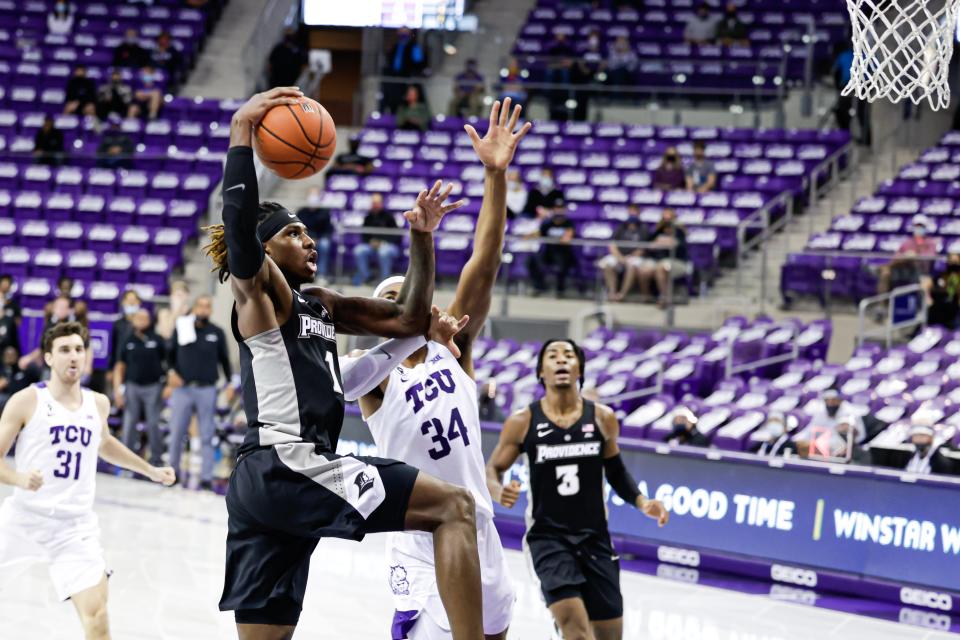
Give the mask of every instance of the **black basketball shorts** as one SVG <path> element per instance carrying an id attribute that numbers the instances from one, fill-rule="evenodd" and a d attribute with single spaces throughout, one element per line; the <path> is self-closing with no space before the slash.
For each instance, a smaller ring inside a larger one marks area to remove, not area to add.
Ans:
<path id="1" fill-rule="evenodd" d="M 599 621 L 620 618 L 623 614 L 623 603 L 619 580 L 620 574 L 619 558 L 616 554 L 609 539 L 591 535 L 587 540 L 572 540 L 562 535 L 527 533 L 526 542 L 545 602 L 548 607 L 557 601 L 569 598 L 582 598 L 590 620 Z"/>
<path id="2" fill-rule="evenodd" d="M 225 583 L 219 609 L 235 611 L 237 623 L 295 625 L 298 621 L 306 588 L 310 557 L 320 538 L 331 537 L 359 540 L 369 533 L 403 530 L 407 506 L 418 472 L 414 467 L 388 459 L 317 452 L 311 443 L 291 443 L 258 449 L 241 458 L 230 479 L 226 501 L 228 516 Z"/>

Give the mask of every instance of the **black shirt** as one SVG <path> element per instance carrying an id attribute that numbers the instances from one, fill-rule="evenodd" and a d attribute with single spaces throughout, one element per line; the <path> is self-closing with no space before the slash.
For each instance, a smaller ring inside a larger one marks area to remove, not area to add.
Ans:
<path id="1" fill-rule="evenodd" d="M 77 101 L 84 103 L 96 102 L 97 94 L 96 86 L 94 80 L 88 77 L 82 77 L 72 76 L 67 82 L 65 98 L 65 102 Z"/>
<path id="2" fill-rule="evenodd" d="M 36 132 L 34 143 L 34 149 L 38 151 L 50 153 L 61 152 L 64 150 L 64 142 L 62 132 L 54 128 L 48 131 L 41 129 Z"/>
<path id="3" fill-rule="evenodd" d="M 642 242 L 646 240 L 647 236 L 646 232 L 640 220 L 636 218 L 624 220 L 614 232 L 613 239 L 615 240 L 631 242 Z M 638 249 L 634 247 L 623 246 L 618 244 L 617 247 L 623 255 L 629 255 Z"/>
<path id="4" fill-rule="evenodd" d="M 333 169 L 345 173 L 359 173 L 354 168 L 357 164 L 369 169 L 372 163 L 371 159 L 358 153 L 349 152 L 341 154 L 336 157 Z"/>
<path id="5" fill-rule="evenodd" d="M 540 227 L 540 236 L 546 238 L 552 238 L 558 240 L 564 236 L 568 230 L 574 230 L 575 226 L 573 222 L 565 216 L 561 217 L 552 216 L 543 222 Z M 572 245 L 554 244 L 543 244 L 543 252 L 549 254 L 572 253 Z"/>
<path id="6" fill-rule="evenodd" d="M 40 376 L 36 367 L 32 366 L 22 370 L 15 362 L 13 365 L 7 366 L 6 365 L 0 366 L 0 378 L 7 380 L 7 386 L 1 391 L 9 397 L 33 384 L 40 381 Z"/>
<path id="7" fill-rule="evenodd" d="M 108 365 L 111 370 L 118 360 L 117 356 L 121 345 L 132 330 L 132 323 L 124 316 L 122 316 L 114 322 L 111 328 L 110 344 L 111 348 L 109 355 Z"/>
<path id="8" fill-rule="evenodd" d="M 271 86 L 294 86 L 299 77 L 303 66 L 306 62 L 306 55 L 302 48 L 295 43 L 284 41 L 279 43 L 274 47 L 269 56 Z"/>
<path id="9" fill-rule="evenodd" d="M 686 238 L 685 230 L 681 227 L 674 227 L 674 236 L 676 240 L 676 246 L 673 254 L 673 258 L 680 261 L 686 261 L 688 258 Z M 656 259 L 666 259 L 670 258 L 670 250 L 665 248 L 663 249 L 648 249 L 645 253 L 650 257 Z M 656 241 L 660 236 L 668 237 L 671 235 L 661 230 L 654 233 L 650 241 Z"/>
<path id="10" fill-rule="evenodd" d="M 543 206 L 549 206 L 558 199 L 563 199 L 563 192 L 556 188 L 554 188 L 545 194 L 537 189 L 530 190 L 528 194 L 527 201 L 524 207 L 524 212 L 535 217 L 537 208 Z"/>
<path id="11" fill-rule="evenodd" d="M 140 67 L 145 66 L 150 63 L 150 56 L 146 50 L 138 44 L 123 42 L 114 51 L 113 62 L 113 66 L 126 67 Z"/>
<path id="12" fill-rule="evenodd" d="M 124 339 L 118 344 L 115 357 L 117 362 L 126 364 L 125 381 L 141 385 L 147 385 L 159 383 L 165 373 L 164 365 L 165 347 L 163 339 L 152 331 L 145 332 L 141 338 L 135 331 L 128 331 Z"/>
<path id="13" fill-rule="evenodd" d="M 372 211 L 367 214 L 364 219 L 364 227 L 374 227 L 397 228 L 396 220 L 392 214 L 383 209 L 376 212 Z M 396 244 L 400 244 L 401 240 L 401 236 L 397 235 L 393 235 L 370 233 L 363 233 L 362 238 L 363 242 L 368 243 L 372 240 L 379 240 Z"/>
<path id="14" fill-rule="evenodd" d="M 19 304 L 14 300 L 7 300 L 0 308 L 0 355 L 7 346 L 15 346 L 20 352 L 19 327 L 19 323 L 21 316 L 21 310 Z"/>
<path id="15" fill-rule="evenodd" d="M 218 379 L 218 362 L 222 369 L 225 377 L 230 379 L 231 371 L 224 331 L 214 324 L 208 322 L 202 326 L 196 326 L 196 341 L 187 345 L 178 345 L 178 333 L 174 329 L 170 346 L 170 367 L 177 372 L 186 384 L 195 383 L 201 385 L 215 385 Z"/>
<path id="16" fill-rule="evenodd" d="M 333 232 L 333 228 L 331 220 L 330 209 L 321 207 L 304 207 L 297 211 L 297 215 L 307 228 L 311 235 L 318 237 L 326 237 L 331 236 Z"/>

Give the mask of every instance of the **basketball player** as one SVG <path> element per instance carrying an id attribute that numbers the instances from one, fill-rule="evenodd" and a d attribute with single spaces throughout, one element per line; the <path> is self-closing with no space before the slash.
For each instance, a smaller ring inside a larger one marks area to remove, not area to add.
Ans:
<path id="1" fill-rule="evenodd" d="M 484 634 L 490 640 L 505 640 L 515 595 L 493 517 L 493 508 L 486 488 L 476 383 L 473 378 L 471 346 L 486 320 L 500 263 L 507 215 L 505 173 L 520 141 L 532 127 L 528 122 L 515 134 L 521 111 L 519 104 L 510 112 L 511 98 L 505 99 L 502 110 L 499 101 L 492 105 L 488 131 L 482 140 L 470 125 L 465 127 L 485 170 L 485 190 L 474 237 L 473 252 L 463 270 L 448 314 L 470 319 L 454 339 L 456 350 L 420 337 L 387 341 L 366 354 L 356 353 L 341 363 L 346 400 L 359 398 L 361 410 L 372 433 L 380 454 L 410 463 L 438 478 L 470 490 L 476 502 L 478 542 L 481 562 Z M 391 533 L 387 543 L 390 584 L 395 597 L 396 610 L 392 632 L 394 640 L 450 638 L 450 625 L 437 592 L 433 539 L 420 532 Z M 404 300 L 406 281 L 400 276 L 381 282 L 373 296 L 396 301 Z"/>
<path id="2" fill-rule="evenodd" d="M 0 566 L 28 560 L 46 560 L 58 598 L 73 601 L 88 640 L 109 639 L 107 612 L 107 572 L 99 537 L 98 519 L 93 510 L 97 457 L 168 486 L 176 480 L 172 467 L 152 467 L 108 432 L 109 399 L 80 385 L 89 344 L 88 330 L 78 322 L 61 322 L 50 327 L 42 338 L 42 354 L 51 374 L 49 382 L 34 384 L 11 396 L 0 417 L 0 483 L 16 486 L 12 496 L 0 504 Z M 15 470 L 2 461 L 16 438 Z M 9 568 L 1 572 L 9 579 Z"/>
<path id="3" fill-rule="evenodd" d="M 407 295 L 402 304 L 381 299 L 345 297 L 320 287 L 299 288 L 315 279 L 317 251 L 302 222 L 278 203 L 260 203 L 251 146 L 252 131 L 270 108 L 285 104 L 297 109 L 302 95 L 296 88 L 277 88 L 253 97 L 233 115 L 223 190 L 223 224 L 210 228 L 211 242 L 206 248 L 223 281 L 229 280 L 235 302 L 231 327 L 240 346 L 241 388 L 249 428 L 227 491 L 228 525 L 225 584 L 220 609 L 234 611 L 240 640 L 292 638 L 302 607 L 311 555 L 321 536 L 360 540 L 368 533 L 412 529 L 432 533 L 437 555 L 437 582 L 455 639 L 478 640 L 483 637 L 479 564 L 473 498 L 468 490 L 444 483 L 405 464 L 379 458 L 341 456 L 334 454 L 342 425 L 344 403 L 336 351 L 336 330 L 401 338 L 429 333 L 434 277 L 433 231 L 445 214 L 463 203 L 443 204 L 452 187 L 421 192 L 413 210 L 404 213 L 411 226 Z"/>
<path id="4" fill-rule="evenodd" d="M 487 467 L 487 480 L 491 495 L 504 506 L 512 508 L 519 496 L 519 483 L 502 486 L 503 475 L 522 453 L 526 455 L 530 479 L 530 513 L 533 517 L 524 539 L 546 603 L 564 639 L 619 640 L 622 636 L 622 598 L 619 586 L 619 563 L 609 535 L 604 501 L 604 476 L 624 502 L 632 504 L 663 526 L 669 519 L 663 503 L 643 497 L 622 461 L 618 446 L 619 424 L 611 408 L 582 399 L 578 386 L 583 384 L 584 353 L 571 339 L 553 339 L 545 342 L 538 355 L 537 374 L 546 391 L 545 398 L 508 417 Z"/>

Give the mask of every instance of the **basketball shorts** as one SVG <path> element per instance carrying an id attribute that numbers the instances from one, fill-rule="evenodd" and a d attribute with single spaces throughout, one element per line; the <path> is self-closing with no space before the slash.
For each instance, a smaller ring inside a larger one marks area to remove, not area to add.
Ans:
<path id="1" fill-rule="evenodd" d="M 582 598 L 590 620 L 600 621 L 620 618 L 623 614 L 623 603 L 619 581 L 619 560 L 608 537 L 591 536 L 584 540 L 571 540 L 561 535 L 537 533 L 528 533 L 525 539 L 525 545 L 528 551 L 547 606 L 567 598 Z"/>
<path id="2" fill-rule="evenodd" d="M 450 637 L 450 624 L 440 598 L 436 580 L 433 538 L 431 534 L 418 532 L 389 533 L 387 540 L 387 561 L 389 585 L 394 597 L 395 614 L 391 632 L 392 639 Z M 477 539 L 481 570 L 484 633 L 488 635 L 500 633 L 509 627 L 516 595 L 499 536 L 492 519 L 485 515 L 477 514 Z M 435 629 L 434 633 L 420 633 L 428 627 Z"/>
<path id="3" fill-rule="evenodd" d="M 20 564 L 22 569 L 32 562 L 46 562 L 58 599 L 65 600 L 100 583 L 107 571 L 103 552 L 100 542 L 100 531 L 97 516 L 92 511 L 77 517 L 68 518 L 44 516 L 19 505 L 11 498 L 7 498 L 0 506 L 0 575 L 3 579 L 0 583 L 0 589 L 10 589 L 9 580 L 20 573 L 7 567 Z"/>
<path id="4" fill-rule="evenodd" d="M 298 621 L 306 588 L 310 557 L 320 538 L 327 536 L 360 541 L 368 533 L 402 530 L 410 496 L 419 471 L 409 465 L 386 459 L 318 452 L 312 443 L 289 443 L 258 449 L 242 457 L 231 475 L 226 501 L 228 516 L 225 583 L 219 609 L 234 610 L 237 623 L 293 625 Z"/>

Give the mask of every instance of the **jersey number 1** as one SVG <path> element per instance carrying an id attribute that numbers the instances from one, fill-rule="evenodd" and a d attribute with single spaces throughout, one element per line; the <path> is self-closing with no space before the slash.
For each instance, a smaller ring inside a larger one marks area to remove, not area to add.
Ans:
<path id="1" fill-rule="evenodd" d="M 454 408 L 451 413 L 449 428 L 445 429 L 443 424 L 438 418 L 434 418 L 422 424 L 421 431 L 423 435 L 429 435 L 433 432 L 431 440 L 438 446 L 428 451 L 431 459 L 438 460 L 445 457 L 451 453 L 450 441 L 462 437 L 464 446 L 470 446 L 468 433 L 458 409 Z"/>
<path id="2" fill-rule="evenodd" d="M 343 394 L 342 388 L 333 361 L 333 353 L 328 351 L 325 356 L 325 359 L 328 370 L 332 380 L 334 392 L 341 395 Z"/>

